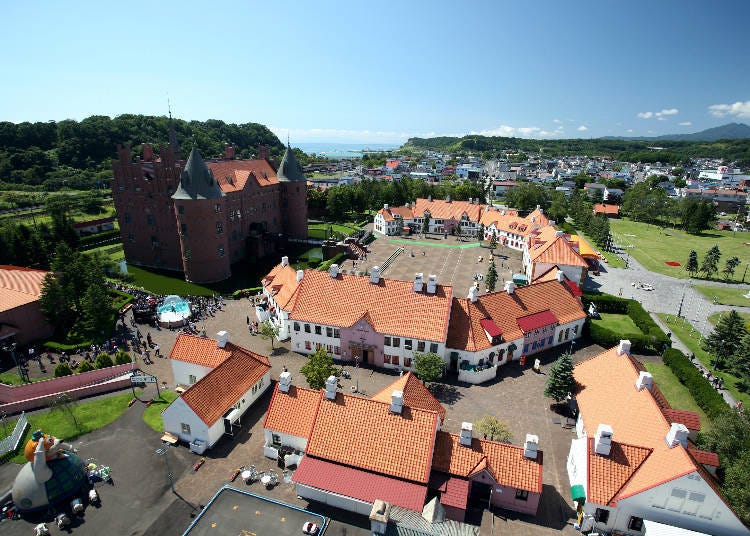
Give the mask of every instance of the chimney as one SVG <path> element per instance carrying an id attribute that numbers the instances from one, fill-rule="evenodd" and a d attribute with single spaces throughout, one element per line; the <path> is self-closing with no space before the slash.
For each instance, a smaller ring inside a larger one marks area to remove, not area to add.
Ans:
<path id="1" fill-rule="evenodd" d="M 433 201 L 432 196 L 433 195 L 429 195 L 428 198 L 428 202 L 432 203 L 431 202 Z"/>
<path id="2" fill-rule="evenodd" d="M 447 195 L 445 200 L 447 204 L 448 203 L 451 203 L 451 199 L 450 195 Z"/>
<path id="3" fill-rule="evenodd" d="M 288 393 L 292 384 L 292 377 L 290 372 L 286 371 L 281 373 L 279 381 L 279 389 L 281 392 Z"/>
<path id="4" fill-rule="evenodd" d="M 537 435 L 527 434 L 525 439 L 524 448 L 524 457 L 531 459 L 537 459 L 539 439 Z"/>
<path id="5" fill-rule="evenodd" d="M 471 300 L 472 304 L 476 302 L 478 298 L 478 293 L 479 289 L 476 285 L 472 285 L 469 290 L 467 298 Z"/>
<path id="6" fill-rule="evenodd" d="M 283 256 L 281 260 L 281 266 L 284 267 L 289 265 L 289 260 L 288 256 Z"/>
<path id="7" fill-rule="evenodd" d="M 595 446 L 595 452 L 605 456 L 609 456 L 611 449 L 611 443 L 613 435 L 613 431 L 610 425 L 604 424 L 600 424 L 597 429 L 594 446 Z"/>
<path id="8" fill-rule="evenodd" d="M 506 291 L 508 295 L 510 295 L 514 293 L 516 287 L 515 283 L 511 280 L 512 281 L 506 281 L 504 286 L 504 290 Z"/>
<path id="9" fill-rule="evenodd" d="M 681 445 L 687 449 L 687 441 L 689 432 L 685 425 L 680 423 L 672 423 L 669 431 L 666 436 L 666 443 L 671 448 Z"/>
<path id="10" fill-rule="evenodd" d="M 325 397 L 330 400 L 335 400 L 337 393 L 337 386 L 338 388 L 337 379 L 335 376 L 332 375 L 327 378 L 325 388 Z"/>
<path id="11" fill-rule="evenodd" d="M 384 204 L 383 207 L 383 209 L 387 211 L 388 209 L 389 211 L 389 204 Z"/>
<path id="12" fill-rule="evenodd" d="M 618 346 L 617 351 L 617 355 L 624 355 L 622 354 L 630 355 L 631 349 L 631 342 L 628 340 L 621 340 Z"/>
<path id="13" fill-rule="evenodd" d="M 637 380 L 635 386 L 638 391 L 645 389 L 651 390 L 653 383 L 653 377 L 651 373 L 645 371 L 641 371 Z"/>
<path id="14" fill-rule="evenodd" d="M 531 223 L 535 223 L 536 221 L 536 216 L 532 216 L 531 219 Z"/>
<path id="15" fill-rule="evenodd" d="M 470 422 L 462 422 L 460 435 L 459 440 L 460 445 L 471 447 L 472 443 L 473 429 L 473 424 Z"/>
<path id="16" fill-rule="evenodd" d="M 386 534 L 388 524 L 390 520 L 391 504 L 379 499 L 374 501 L 372 509 L 369 517 L 371 522 L 371 534 L 379 536 Z"/>
<path id="17" fill-rule="evenodd" d="M 304 271 L 302 270 L 297 270 L 296 273 L 296 281 L 299 282 L 302 280 L 304 275 Z"/>
<path id="18" fill-rule="evenodd" d="M 258 146 L 257 153 L 257 159 L 270 161 L 270 146 L 261 144 Z"/>
<path id="19" fill-rule="evenodd" d="M 339 265 L 334 263 L 330 266 L 329 270 L 329 274 L 331 278 L 337 278 L 339 270 Z"/>
<path id="20" fill-rule="evenodd" d="M 225 348 L 226 345 L 228 341 L 228 335 L 226 331 L 222 330 L 217 333 L 217 347 L 220 348 Z"/>
<path id="21" fill-rule="evenodd" d="M 415 276 L 414 280 L 413 289 L 415 292 L 422 292 L 424 283 L 423 278 L 423 273 L 416 273 Z"/>
<path id="22" fill-rule="evenodd" d="M 469 204 L 473 204 L 473 200 L 470 196 L 470 198 L 468 198 L 468 202 Z"/>
<path id="23" fill-rule="evenodd" d="M 235 158 L 235 148 L 233 144 L 226 144 L 224 145 L 225 155 L 225 159 L 230 160 L 236 159 Z"/>
<path id="24" fill-rule="evenodd" d="M 565 275 L 563 271 L 559 269 L 558 269 L 556 273 L 556 277 L 557 281 L 562 282 L 564 282 L 565 278 Z"/>
<path id="25" fill-rule="evenodd" d="M 555 236 L 558 237 L 563 237 L 564 235 L 564 231 L 560 230 L 558 230 L 555 232 Z"/>
<path id="26" fill-rule="evenodd" d="M 505 216 L 506 214 L 506 210 L 503 209 L 501 212 L 501 216 Z"/>
<path id="27" fill-rule="evenodd" d="M 379 284 L 380 278 L 380 268 L 377 266 L 373 266 L 371 270 L 370 279 L 370 283 L 373 284 Z"/>
<path id="28" fill-rule="evenodd" d="M 537 208 L 537 212 L 538 210 L 540 214 L 543 214 L 543 210 L 540 205 L 537 205 L 536 210 Z"/>
<path id="29" fill-rule="evenodd" d="M 428 277 L 427 286 L 426 290 L 428 294 L 434 294 L 436 293 L 437 281 L 437 276 L 434 274 L 429 274 Z"/>
<path id="30" fill-rule="evenodd" d="M 549 225 L 551 226 L 555 226 L 556 222 L 553 220 L 549 220 Z"/>
<path id="31" fill-rule="evenodd" d="M 392 391 L 392 399 L 390 408 L 390 412 L 400 414 L 402 413 L 403 405 L 403 391 L 397 390 Z"/>
<path id="32" fill-rule="evenodd" d="M 146 162 L 151 162 L 154 158 L 154 154 L 153 145 L 150 143 L 144 143 L 142 146 L 142 160 Z"/>

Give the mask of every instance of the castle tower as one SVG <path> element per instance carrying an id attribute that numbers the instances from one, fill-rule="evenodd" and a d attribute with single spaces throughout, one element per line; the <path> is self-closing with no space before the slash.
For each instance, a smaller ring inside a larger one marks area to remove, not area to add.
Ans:
<path id="1" fill-rule="evenodd" d="M 307 219 L 307 181 L 298 163 L 290 146 L 288 144 L 281 163 L 277 171 L 277 175 L 281 192 L 281 213 L 283 232 L 293 238 L 307 238 L 308 234 Z"/>
<path id="2" fill-rule="evenodd" d="M 225 195 L 197 149 L 193 147 L 185 167 L 180 176 L 180 183 L 172 196 L 179 237 L 185 276 L 186 280 L 196 282 L 209 282 L 223 280 L 231 276 L 229 247 L 228 249 L 226 213 L 227 209 Z"/>

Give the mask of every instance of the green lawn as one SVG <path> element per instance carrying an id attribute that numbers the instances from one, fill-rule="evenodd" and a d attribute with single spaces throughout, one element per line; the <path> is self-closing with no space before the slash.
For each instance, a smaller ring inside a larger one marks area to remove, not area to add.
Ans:
<path id="1" fill-rule="evenodd" d="M 617 254 L 603 250 L 597 250 L 603 255 L 606 260 L 606 266 L 614 268 L 625 268 L 625 262 Z M 559 228 L 569 234 L 581 235 L 595 248 L 595 243 L 584 233 L 573 227 L 572 223 L 568 222 L 557 223 Z"/>
<path id="2" fill-rule="evenodd" d="M 335 232 L 348 236 L 360 230 L 357 226 L 337 223 L 316 223 L 308 225 L 308 236 L 311 238 L 324 239 L 327 232 L 331 229 Z"/>
<path id="3" fill-rule="evenodd" d="M 631 245 L 636 247 L 626 249 L 638 262 L 651 271 L 680 278 L 688 278 L 689 274 L 684 269 L 691 249 L 698 253 L 699 265 L 708 250 L 715 245 L 719 246 L 722 255 L 719 265 L 719 270 L 723 269 L 725 260 L 733 256 L 747 261 L 750 251 L 750 247 L 744 244 L 750 241 L 750 233 L 737 233 L 734 237 L 732 231 L 707 231 L 700 235 L 692 235 L 676 229 L 662 229 L 653 225 L 622 219 L 610 221 L 612 235 L 616 242 L 622 246 Z M 747 262 L 743 262 L 736 270 L 735 277 L 737 281 L 741 280 Z M 668 260 L 680 263 L 680 267 L 673 267 L 665 264 Z"/>
<path id="4" fill-rule="evenodd" d="M 163 389 L 161 392 L 161 397 L 154 400 L 150 406 L 144 410 L 143 419 L 148 426 L 159 433 L 164 433 L 164 427 L 161 412 L 173 401 L 179 396 L 176 392 Z"/>
<path id="5" fill-rule="evenodd" d="M 684 385 L 680 383 L 669 367 L 660 363 L 645 363 L 644 365 L 648 371 L 652 374 L 656 384 L 664 395 L 672 408 L 685 411 L 693 411 L 699 414 L 701 423 L 701 431 L 706 433 L 711 427 L 711 421 L 705 412 L 697 405 L 689 391 Z"/>
<path id="6" fill-rule="evenodd" d="M 604 313 L 600 313 L 600 319 L 591 319 L 591 322 L 597 324 L 602 327 L 612 331 L 623 335 L 630 334 L 642 334 L 642 332 L 628 315 L 622 314 Z"/>
<path id="7" fill-rule="evenodd" d="M 24 383 L 18 373 L 16 367 L 11 369 L 0 374 L 0 383 L 8 385 L 23 385 Z M 41 381 L 48 378 L 42 378 L 36 379 L 30 378 L 31 382 L 37 381 Z"/>
<path id="8" fill-rule="evenodd" d="M 727 313 L 721 312 L 715 313 L 709 316 L 708 320 L 712 325 L 716 326 L 721 317 Z M 750 330 L 750 313 L 738 312 L 739 316 L 745 321 L 746 329 Z"/>
<path id="9" fill-rule="evenodd" d="M 702 294 L 707 298 L 712 301 L 716 298 L 717 303 L 733 306 L 750 306 L 750 298 L 744 297 L 749 291 L 747 287 L 722 287 L 702 285 L 693 285 L 693 288 Z"/>
<path id="10" fill-rule="evenodd" d="M 697 331 L 693 329 L 690 323 L 681 318 L 676 321 L 674 315 L 662 313 L 657 313 L 674 335 L 694 353 L 697 359 L 705 366 L 710 368 L 713 363 L 713 356 L 701 348 L 699 341 L 700 335 Z M 712 371 L 717 376 L 723 378 L 725 388 L 738 400 L 742 400 L 744 406 L 750 402 L 750 393 L 740 392 L 737 387 L 739 378 L 724 370 Z"/>

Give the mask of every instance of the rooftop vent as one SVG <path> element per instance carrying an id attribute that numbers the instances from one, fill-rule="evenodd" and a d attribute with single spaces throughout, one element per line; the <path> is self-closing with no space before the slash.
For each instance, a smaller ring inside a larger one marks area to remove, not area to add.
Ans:
<path id="1" fill-rule="evenodd" d="M 335 376 L 332 375 L 327 378 L 326 382 L 325 393 L 325 397 L 330 400 L 335 400 L 337 393 L 337 380 Z"/>
<path id="2" fill-rule="evenodd" d="M 473 424 L 470 422 L 462 422 L 460 435 L 459 442 L 461 445 L 471 447 L 472 443 L 473 431 Z"/>
<path id="3" fill-rule="evenodd" d="M 292 384 L 292 377 L 290 372 L 285 371 L 280 374 L 279 383 L 279 389 L 281 392 L 288 393 Z"/>
<path id="4" fill-rule="evenodd" d="M 415 292 L 421 292 L 423 289 L 424 283 L 423 276 L 424 278 L 423 273 L 416 273 L 415 276 L 414 280 L 413 289 Z"/>
<path id="5" fill-rule="evenodd" d="M 516 286 L 514 282 L 512 281 L 506 281 L 504 286 L 504 290 L 510 295 L 514 293 Z"/>
<path id="6" fill-rule="evenodd" d="M 555 226 L 556 224 L 557 223 L 553 220 L 549 220 L 549 225 L 551 226 Z"/>
<path id="7" fill-rule="evenodd" d="M 645 389 L 651 390 L 653 383 L 653 377 L 651 373 L 645 371 L 641 371 L 637 380 L 635 386 L 638 391 Z"/>
<path id="8" fill-rule="evenodd" d="M 524 446 L 524 457 L 531 459 L 537 459 L 539 439 L 537 435 L 527 434 L 525 439 Z"/>
<path id="9" fill-rule="evenodd" d="M 617 355 L 624 355 L 622 354 L 630 355 L 631 349 L 631 342 L 628 340 L 621 340 L 618 346 L 617 351 Z"/>
<path id="10" fill-rule="evenodd" d="M 304 271 L 302 270 L 297 270 L 296 273 L 296 281 L 299 282 L 303 279 L 304 275 Z"/>
<path id="11" fill-rule="evenodd" d="M 335 278 L 338 276 L 339 270 L 339 265 L 334 263 L 330 266 L 329 270 L 329 274 L 331 278 Z"/>
<path id="12" fill-rule="evenodd" d="M 478 298 L 478 292 L 479 290 L 475 283 L 475 285 L 470 286 L 469 292 L 467 298 L 471 300 L 472 304 L 476 302 Z"/>
<path id="13" fill-rule="evenodd" d="M 384 210 L 389 210 L 389 204 L 384 204 L 383 207 Z"/>
<path id="14" fill-rule="evenodd" d="M 281 260 L 281 266 L 284 267 L 289 265 L 289 260 L 288 256 L 283 256 Z"/>
<path id="15" fill-rule="evenodd" d="M 390 410 L 393 413 L 401 414 L 403 407 L 403 391 L 397 390 L 392 391 L 392 399 L 391 403 Z"/>
<path id="16" fill-rule="evenodd" d="M 613 435 L 613 431 L 611 426 L 606 424 L 599 424 L 595 437 L 595 453 L 605 456 L 609 456 L 611 449 L 611 443 Z"/>
<path id="17" fill-rule="evenodd" d="M 556 273 L 556 277 L 557 281 L 562 282 L 564 281 L 565 277 L 565 275 L 563 271 L 558 269 Z"/>
<path id="18" fill-rule="evenodd" d="M 448 203 L 451 203 L 451 199 L 450 195 L 447 195 L 445 200 L 447 204 Z"/>
<path id="19" fill-rule="evenodd" d="M 378 284 L 380 281 L 380 270 L 379 266 L 373 266 L 371 270 L 370 279 L 370 283 L 373 284 Z"/>
<path id="20" fill-rule="evenodd" d="M 564 235 L 564 231 L 560 230 L 558 230 L 555 232 L 555 236 L 558 237 L 563 237 Z"/>
<path id="21" fill-rule="evenodd" d="M 228 341 L 228 334 L 226 331 L 222 330 L 217 333 L 217 347 L 220 348 L 224 348 L 226 345 Z"/>
<path id="22" fill-rule="evenodd" d="M 427 293 L 431 294 L 435 294 L 436 293 L 437 283 L 437 277 L 435 274 L 431 274 L 429 275 L 428 276 L 427 287 L 426 289 Z"/>
<path id="23" fill-rule="evenodd" d="M 666 443 L 671 448 L 681 445 L 687 449 L 687 441 L 689 432 L 686 426 L 680 423 L 672 423 L 669 431 L 666 436 Z"/>

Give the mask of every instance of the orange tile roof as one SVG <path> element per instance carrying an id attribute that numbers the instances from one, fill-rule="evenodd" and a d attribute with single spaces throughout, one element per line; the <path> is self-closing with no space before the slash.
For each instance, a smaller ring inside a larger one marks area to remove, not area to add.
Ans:
<path id="1" fill-rule="evenodd" d="M 263 279 L 261 284 L 265 287 L 271 287 L 271 293 L 277 305 L 286 311 L 300 283 L 296 279 L 296 270 L 290 265 L 283 266 L 278 263 Z"/>
<path id="2" fill-rule="evenodd" d="M 343 327 L 350 327 L 368 313 L 372 325 L 376 332 L 433 341 L 443 341 L 447 330 L 451 304 L 452 286 L 438 285 L 435 294 L 413 291 L 413 282 L 381 278 L 379 284 L 371 284 L 369 276 L 360 276 L 340 273 L 336 278 L 331 278 L 328 272 L 313 270 L 306 270 L 294 299 L 290 315 L 291 320 Z"/>
<path id="3" fill-rule="evenodd" d="M 670 423 L 680 423 L 686 426 L 690 430 L 699 431 L 701 428 L 700 417 L 698 413 L 691 411 L 687 411 L 671 409 L 664 409 L 663 412 Z"/>
<path id="4" fill-rule="evenodd" d="M 587 500 L 602 505 L 609 505 L 618 493 L 648 457 L 653 449 L 612 441 L 610 455 L 606 456 L 597 454 L 594 449 L 594 438 L 589 438 L 588 443 L 588 495 Z"/>
<path id="5" fill-rule="evenodd" d="M 425 211 L 429 211 L 431 220 L 440 219 L 449 219 L 460 220 L 463 214 L 467 214 L 469 221 L 478 222 L 482 211 L 482 205 L 468 202 L 469 201 L 454 201 L 448 202 L 444 200 L 436 200 L 430 201 L 427 199 L 417 198 L 413 206 L 413 214 L 418 217 L 422 217 Z"/>
<path id="6" fill-rule="evenodd" d="M 617 215 L 619 214 L 619 205 L 604 204 L 602 203 L 598 203 L 594 205 L 593 210 L 594 214 L 598 214 Z"/>
<path id="7" fill-rule="evenodd" d="M 543 473 L 543 454 L 540 450 L 536 459 L 525 458 L 522 447 L 491 441 L 473 438 L 471 448 L 460 444 L 458 435 L 440 431 L 437 435 L 433 465 L 432 469 L 457 476 L 467 478 L 486 468 L 498 484 L 537 493 L 542 493 Z"/>
<path id="8" fill-rule="evenodd" d="M 266 358 L 248 350 L 232 345 L 231 353 L 224 361 L 185 391 L 181 396 L 182 400 L 188 405 L 203 422 L 210 426 L 216 422 L 228 410 L 272 368 Z"/>
<path id="9" fill-rule="evenodd" d="M 497 230 L 523 236 L 527 236 L 540 230 L 550 227 L 548 218 L 540 211 L 536 210 L 525 217 L 520 217 L 518 211 L 510 209 L 502 210 L 486 207 L 481 214 L 480 221 L 486 227 L 493 225 Z"/>
<path id="10" fill-rule="evenodd" d="M 218 348 L 216 340 L 183 333 L 179 333 L 170 354 L 170 358 L 195 364 L 207 367 L 214 368 L 227 359 L 231 354 L 231 349 L 234 345 L 227 344 L 224 348 Z"/>
<path id="11" fill-rule="evenodd" d="M 322 399 L 307 447 L 308 454 L 339 463 L 416 482 L 427 483 L 432 463 L 432 456 L 439 416 L 437 412 L 404 406 L 402 414 L 390 413 L 390 403 L 339 393 L 335 400 Z"/>
<path id="12" fill-rule="evenodd" d="M 706 465 L 714 467 L 719 467 L 720 465 L 718 454 L 713 452 L 700 450 L 689 446 L 688 450 L 693 457 L 699 464 Z"/>
<path id="13" fill-rule="evenodd" d="M 263 428 L 299 437 L 309 438 L 314 422 L 318 407 L 323 395 L 323 391 L 307 389 L 292 385 L 288 393 L 281 392 L 277 383 L 264 421 Z"/>
<path id="14" fill-rule="evenodd" d="M 531 259 L 534 263 L 555 264 L 560 265 L 589 267 L 586 262 L 573 248 L 570 242 L 563 236 L 553 236 L 555 237 L 545 242 L 541 242 L 537 239 L 536 243 L 529 248 L 529 254 Z"/>
<path id="15" fill-rule="evenodd" d="M 0 266 L 0 312 L 8 311 L 15 308 L 38 300 L 40 296 L 42 283 L 48 272 L 34 269 L 12 266 Z"/>
<path id="16" fill-rule="evenodd" d="M 528 315 L 550 310 L 562 325 L 586 317 L 581 304 L 570 292 L 564 283 L 554 280 L 517 288 L 511 296 L 503 291 L 480 295 L 475 303 L 468 299 L 454 298 L 446 344 L 448 348 L 460 349 L 473 352 L 489 348 L 492 344 L 487 338 L 480 322 L 483 318 L 491 318 L 502 330 L 504 339 L 508 341 L 523 338 L 523 333 L 517 323 L 517 319 Z"/>
<path id="17" fill-rule="evenodd" d="M 398 216 L 403 220 L 411 220 L 414 216 L 410 207 L 403 206 L 401 207 L 390 207 L 387 209 L 383 208 L 378 211 L 383 217 L 387 221 L 393 221 Z"/>
<path id="18" fill-rule="evenodd" d="M 226 193 L 234 191 L 238 191 L 242 190 L 246 187 L 248 180 L 252 180 L 259 187 L 267 186 L 278 183 L 278 179 L 275 171 L 267 161 L 263 159 L 255 159 L 253 160 L 228 160 L 212 161 L 206 162 L 206 164 L 213 174 L 222 191 Z"/>
<path id="19" fill-rule="evenodd" d="M 665 439 L 671 426 L 654 396 L 647 388 L 639 391 L 634 387 L 639 371 L 629 356 L 617 354 L 617 348 L 613 348 L 576 365 L 573 375 L 580 386 L 577 400 L 585 428 L 589 436 L 593 436 L 601 423 L 611 425 L 614 434 L 613 438 L 616 442 L 652 449 L 652 453 L 637 469 L 611 500 L 615 501 L 647 490 L 666 482 L 697 470 L 695 461 L 682 446 L 669 448 Z M 588 492 L 590 496 L 607 496 L 614 484 L 603 485 L 607 480 L 606 474 L 595 474 L 590 477 L 591 486 Z M 620 410 L 628 407 L 628 411 Z"/>
<path id="20" fill-rule="evenodd" d="M 404 405 L 438 412 L 442 423 L 446 415 L 446 410 L 442 405 L 432 394 L 422 382 L 418 379 L 416 375 L 409 371 L 384 389 L 372 396 L 372 399 L 390 403 L 393 390 L 403 391 Z"/>

